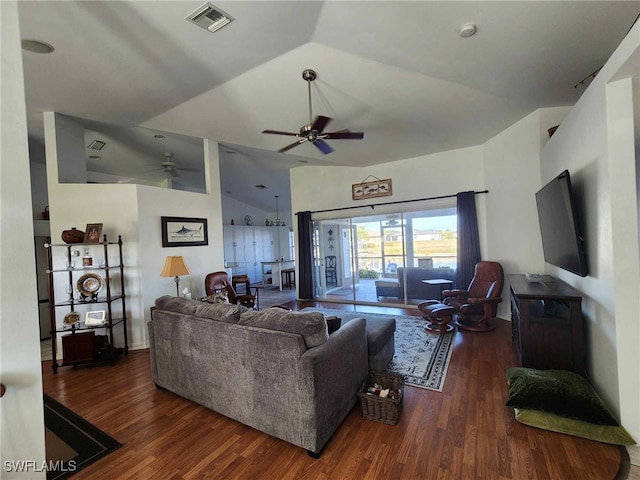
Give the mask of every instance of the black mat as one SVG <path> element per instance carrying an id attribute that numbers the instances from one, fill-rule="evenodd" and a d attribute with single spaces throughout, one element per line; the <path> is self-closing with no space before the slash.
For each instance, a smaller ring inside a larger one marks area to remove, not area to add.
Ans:
<path id="1" fill-rule="evenodd" d="M 122 446 L 119 442 L 82 418 L 69 409 L 44 393 L 44 409 L 45 427 L 57 437 L 56 441 L 61 440 L 68 448 L 76 454 L 70 458 L 55 458 L 54 450 L 58 450 L 59 446 L 47 445 L 46 454 L 48 464 L 52 467 L 47 472 L 47 480 L 56 480 L 65 479 Z"/>

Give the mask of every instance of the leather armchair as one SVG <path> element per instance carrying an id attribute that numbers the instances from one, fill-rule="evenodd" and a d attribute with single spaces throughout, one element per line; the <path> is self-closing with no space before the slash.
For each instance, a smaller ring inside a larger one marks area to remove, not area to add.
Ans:
<path id="1" fill-rule="evenodd" d="M 487 331 L 492 330 L 496 327 L 489 320 L 496 317 L 497 306 L 502 300 L 501 295 L 504 283 L 504 274 L 501 264 L 497 262 L 482 261 L 476 264 L 474 276 L 466 290 L 459 289 L 443 291 L 443 299 L 442 303 L 455 308 L 457 316 L 456 324 L 459 329 L 475 331 Z"/>
<path id="2" fill-rule="evenodd" d="M 256 295 L 250 294 L 250 288 L 247 289 L 247 294 L 237 294 L 232 284 L 226 271 L 220 271 L 208 274 L 205 278 L 205 291 L 207 296 L 223 291 L 226 291 L 228 296 L 229 302 L 235 304 L 240 304 L 248 308 L 254 309 L 255 305 Z"/>

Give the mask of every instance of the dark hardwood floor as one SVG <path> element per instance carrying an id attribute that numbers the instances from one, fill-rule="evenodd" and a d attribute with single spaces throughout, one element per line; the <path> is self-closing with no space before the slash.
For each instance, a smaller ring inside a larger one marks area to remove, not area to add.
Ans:
<path id="1" fill-rule="evenodd" d="M 123 443 L 123 447 L 75 475 L 73 479 L 196 479 L 209 478 L 242 479 L 467 479 L 502 480 L 510 479 L 595 480 L 627 478 L 625 456 L 618 447 L 523 426 L 515 421 L 512 409 L 504 405 L 508 393 L 503 368 L 518 364 L 511 341 L 510 322 L 498 320 L 498 329 L 487 333 L 458 332 L 444 388 L 439 392 L 410 387 L 405 388 L 404 406 L 399 425 L 392 426 L 362 419 L 358 404 L 333 436 L 318 460 L 311 459 L 304 450 L 240 424 L 165 390 L 156 389 L 151 380 L 148 350 L 132 352 L 114 366 L 76 368 L 62 366 L 54 376 L 50 362 L 43 362 L 43 379 L 45 392 Z M 384 309 L 380 307 L 358 307 L 358 311 L 416 314 L 416 309 Z M 288 302 L 292 309 L 323 305 L 317 302 Z M 326 308 L 355 310 L 353 306 L 331 303 Z M 277 385 L 265 387 L 265 394 L 277 395 Z"/>

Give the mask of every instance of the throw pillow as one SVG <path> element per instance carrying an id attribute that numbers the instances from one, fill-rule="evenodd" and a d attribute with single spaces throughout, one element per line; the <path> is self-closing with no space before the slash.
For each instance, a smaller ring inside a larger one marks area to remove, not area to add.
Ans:
<path id="1" fill-rule="evenodd" d="M 328 335 L 336 331 L 340 328 L 342 319 L 340 317 L 332 316 L 325 316 L 325 320 L 327 324 Z"/>
<path id="2" fill-rule="evenodd" d="M 200 301 L 174 296 L 165 295 L 156 299 L 155 306 L 160 309 L 190 315 L 194 315 L 198 306 L 200 305 Z"/>
<path id="3" fill-rule="evenodd" d="M 302 336 L 308 349 L 322 344 L 328 340 L 327 324 L 322 313 L 318 312 L 306 312 L 290 311 L 279 308 L 271 308 L 261 311 L 248 311 L 241 314 L 239 324 L 298 334 Z"/>
<path id="4" fill-rule="evenodd" d="M 538 410 L 514 408 L 516 420 L 522 424 L 542 429 L 571 435 L 596 441 L 617 445 L 636 445 L 635 441 L 625 429 L 621 426 L 599 425 Z"/>
<path id="5" fill-rule="evenodd" d="M 229 303 L 228 293 L 226 290 L 224 291 L 217 292 L 212 295 L 207 296 L 205 299 L 206 302 L 211 303 Z"/>
<path id="6" fill-rule="evenodd" d="M 200 302 L 196 310 L 195 315 L 199 317 L 209 318 L 227 323 L 238 323 L 241 314 L 249 310 L 245 306 L 227 303 L 216 303 Z"/>
<path id="7" fill-rule="evenodd" d="M 528 368 L 513 367 L 507 368 L 505 372 L 509 386 L 509 394 L 506 405 L 523 409 L 530 409 L 546 411 L 562 416 L 600 425 L 618 426 L 617 422 L 611 415 L 586 380 L 578 374 L 564 370 L 539 370 Z"/>

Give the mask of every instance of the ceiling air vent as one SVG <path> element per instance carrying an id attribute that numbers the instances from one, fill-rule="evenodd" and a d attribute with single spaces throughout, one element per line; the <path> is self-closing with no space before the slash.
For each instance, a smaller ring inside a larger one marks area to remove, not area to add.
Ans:
<path id="1" fill-rule="evenodd" d="M 87 147 L 88 149 L 97 150 L 101 150 L 106 144 L 105 142 L 98 140 L 93 140 Z"/>
<path id="2" fill-rule="evenodd" d="M 235 19 L 210 3 L 206 3 L 188 15 L 185 19 L 193 23 L 202 28 L 209 30 L 210 32 L 214 32 L 218 30 L 231 22 Z"/>

